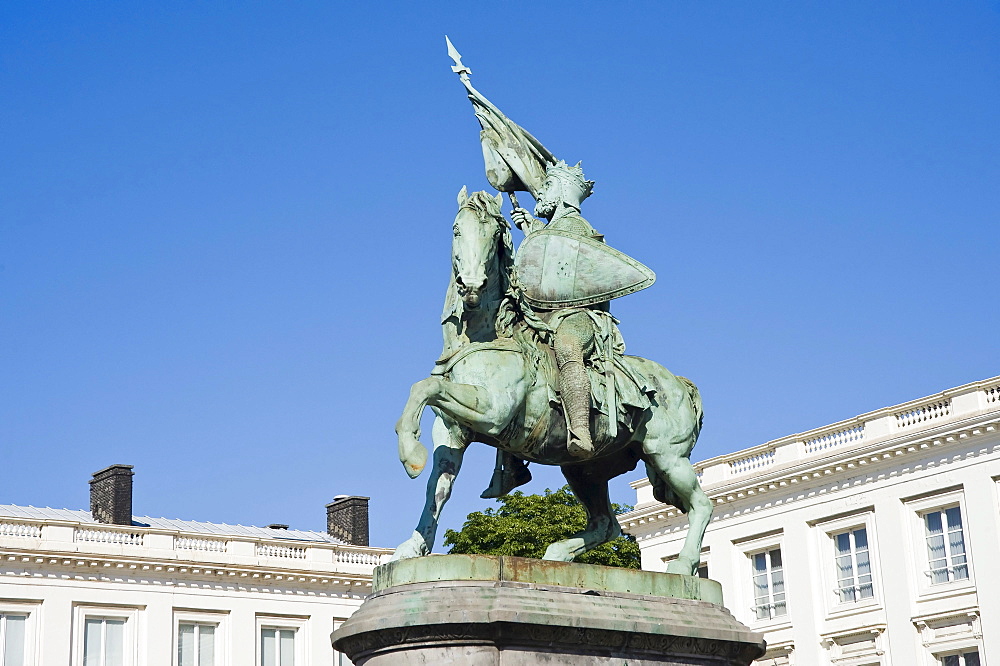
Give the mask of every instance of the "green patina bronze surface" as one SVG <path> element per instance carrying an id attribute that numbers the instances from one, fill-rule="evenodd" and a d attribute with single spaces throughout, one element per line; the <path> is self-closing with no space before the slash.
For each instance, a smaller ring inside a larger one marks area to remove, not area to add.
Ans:
<path id="1" fill-rule="evenodd" d="M 508 118 L 471 85 L 469 69 L 449 41 L 449 53 L 478 119 L 487 180 L 498 192 L 507 192 L 514 209 L 507 218 L 501 210 L 502 196 L 460 189 L 452 227 L 451 274 L 441 319 L 444 347 L 430 375 L 414 384 L 396 427 L 400 460 L 410 478 L 429 471 L 425 502 L 414 534 L 396 548 L 392 561 L 374 569 L 373 594 L 332 636 L 335 647 L 360 666 L 426 666 L 450 663 L 471 666 L 694 666 L 746 666 L 765 652 L 762 636 L 749 631 L 724 608 L 720 584 L 694 576 L 713 504 L 700 487 L 689 457 L 702 427 L 703 408 L 696 385 L 650 360 L 624 354 L 624 342 L 607 302 L 652 285 L 653 271 L 605 245 L 604 238 L 579 211 L 594 189 L 581 168 L 559 160 L 528 132 Z M 477 441 L 499 449 L 493 477 L 483 497 L 499 497 L 529 480 L 528 463 L 558 465 L 587 513 L 585 529 L 546 547 L 543 560 L 491 555 L 431 555 L 442 511 L 450 496 L 467 447 Z M 655 498 L 688 514 L 689 528 L 682 548 L 665 573 L 574 563 L 573 558 L 622 534 L 609 498 L 608 481 L 643 464 Z M 432 455 L 420 441 L 422 413 L 434 409 Z M 536 218 L 518 204 L 515 192 L 531 193 Z M 516 252 L 512 232 L 515 228 L 526 236 Z M 677 248 L 660 248 L 662 258 Z"/>
<path id="2" fill-rule="evenodd" d="M 448 555 L 394 561 L 375 568 L 373 588 L 374 594 L 396 586 L 443 581 L 492 581 L 554 586 L 597 592 L 608 592 L 705 601 L 719 605 L 723 604 L 721 585 L 715 581 L 689 576 L 594 565 L 559 562 L 515 557 L 480 555 Z"/>
<path id="3" fill-rule="evenodd" d="M 566 562 L 622 534 L 608 497 L 608 480 L 644 465 L 655 499 L 675 506 L 688 515 L 689 529 L 682 548 L 667 568 L 670 573 L 693 575 L 699 564 L 702 539 L 712 513 L 712 503 L 700 488 L 690 457 L 703 423 L 702 401 L 696 385 L 651 360 L 625 355 L 625 344 L 607 301 L 652 285 L 654 273 L 634 259 L 608 247 L 603 236 L 581 214 L 581 204 L 592 195 L 594 182 L 586 179 L 581 166 L 560 161 L 526 130 L 512 121 L 471 85 L 470 72 L 449 40 L 449 53 L 481 127 L 480 139 L 489 184 L 510 196 L 513 207 L 509 221 L 501 210 L 502 196 L 460 189 L 452 232 L 452 272 L 441 317 L 444 348 L 429 377 L 414 384 L 396 427 L 400 460 L 411 479 L 429 470 L 425 504 L 413 535 L 395 549 L 393 560 L 422 557 L 432 552 L 440 520 L 469 443 L 481 442 L 499 449 L 494 474 L 483 497 L 499 497 L 530 480 L 529 463 L 558 465 L 588 514 L 585 529 L 547 547 L 544 560 Z M 435 410 L 432 456 L 420 440 L 422 415 L 426 407 Z M 514 192 L 528 192 L 535 200 L 534 217 L 518 205 Z M 514 251 L 513 227 L 526 234 L 518 250 Z"/>

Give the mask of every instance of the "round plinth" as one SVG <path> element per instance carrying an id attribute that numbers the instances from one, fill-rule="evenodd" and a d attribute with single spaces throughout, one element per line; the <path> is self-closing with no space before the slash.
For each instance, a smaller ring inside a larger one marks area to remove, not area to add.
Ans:
<path id="1" fill-rule="evenodd" d="M 507 557 L 451 555 L 427 557 L 391 563 L 376 569 L 373 595 L 333 634 L 334 645 L 358 666 L 408 666 L 412 664 L 460 664 L 470 666 L 523 666 L 538 664 L 589 666 L 746 665 L 764 652 L 762 638 L 738 622 L 721 604 L 721 590 L 716 582 L 692 577 L 598 566 Z"/>

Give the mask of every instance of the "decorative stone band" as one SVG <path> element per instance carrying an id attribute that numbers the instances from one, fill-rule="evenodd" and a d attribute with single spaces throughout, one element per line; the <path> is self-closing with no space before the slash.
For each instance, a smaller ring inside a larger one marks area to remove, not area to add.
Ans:
<path id="1" fill-rule="evenodd" d="M 526 626 L 513 622 L 481 623 L 469 622 L 401 627 L 388 631 L 374 631 L 347 637 L 336 642 L 336 648 L 346 654 L 357 664 L 363 664 L 370 659 L 386 658 L 385 664 L 427 664 L 427 661 L 409 661 L 399 652 L 409 647 L 418 649 L 430 646 L 462 646 L 470 647 L 517 646 L 517 650 L 526 656 L 532 652 L 532 647 L 549 656 L 545 663 L 558 664 L 589 664 L 587 657 L 600 659 L 606 656 L 610 663 L 619 664 L 626 658 L 629 665 L 642 666 L 648 664 L 685 666 L 694 664 L 733 665 L 749 664 L 764 653 L 763 640 L 758 644 L 725 641 L 716 639 L 670 635 L 656 635 L 567 626 L 533 625 Z M 479 661 L 464 661 L 455 663 L 479 664 Z"/>
<path id="2" fill-rule="evenodd" d="M 234 563 L 229 564 L 129 557 L 106 556 L 75 552 L 44 552 L 36 550 L 4 550 L 0 555 L 0 578 L 11 576 L 30 578 L 47 578 L 55 574 L 68 579 L 120 582 L 124 576 L 136 583 L 163 586 L 177 585 L 190 588 L 218 589 L 220 582 L 242 592 L 286 594 L 291 589 L 310 585 L 318 596 L 364 596 L 371 585 L 370 576 L 346 572 L 280 568 L 269 566 L 244 566 Z"/>
<path id="3" fill-rule="evenodd" d="M 409 664 L 460 663 L 470 666 L 501 663 L 528 664 L 619 665 L 625 661 L 631 666 L 714 664 L 720 666 L 745 666 L 765 652 L 762 637 L 741 624 L 720 604 L 691 597 L 707 596 L 721 599 L 718 583 L 697 578 L 617 568 L 506 557 L 453 555 L 418 558 L 392 563 L 376 568 L 374 594 L 332 636 L 334 646 L 359 666 L 405 666 Z"/>

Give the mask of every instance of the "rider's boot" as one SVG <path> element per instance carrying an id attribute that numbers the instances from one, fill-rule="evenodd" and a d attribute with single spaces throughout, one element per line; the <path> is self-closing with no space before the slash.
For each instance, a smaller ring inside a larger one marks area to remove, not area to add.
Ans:
<path id="1" fill-rule="evenodd" d="M 568 424 L 568 432 L 567 451 L 574 457 L 586 458 L 592 455 L 594 451 L 590 428 L 591 385 L 583 360 L 566 360 L 559 369 L 559 388 Z"/>
<path id="2" fill-rule="evenodd" d="M 486 499 L 498 498 L 505 495 L 515 488 L 529 482 L 532 478 L 525 462 L 510 453 L 498 449 L 496 466 L 488 488 L 481 494 L 481 498 Z"/>

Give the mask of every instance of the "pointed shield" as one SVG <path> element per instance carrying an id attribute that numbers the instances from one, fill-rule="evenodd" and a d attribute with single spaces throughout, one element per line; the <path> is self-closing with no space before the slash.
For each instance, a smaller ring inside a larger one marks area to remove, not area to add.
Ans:
<path id="1" fill-rule="evenodd" d="M 549 310 L 570 307 L 579 307 L 596 304 L 633 293 L 651 286 L 655 280 L 654 272 L 641 263 L 601 242 L 573 232 L 546 227 L 528 235 L 519 247 L 515 256 L 515 268 L 518 281 L 525 294 L 526 299 L 532 306 Z"/>

